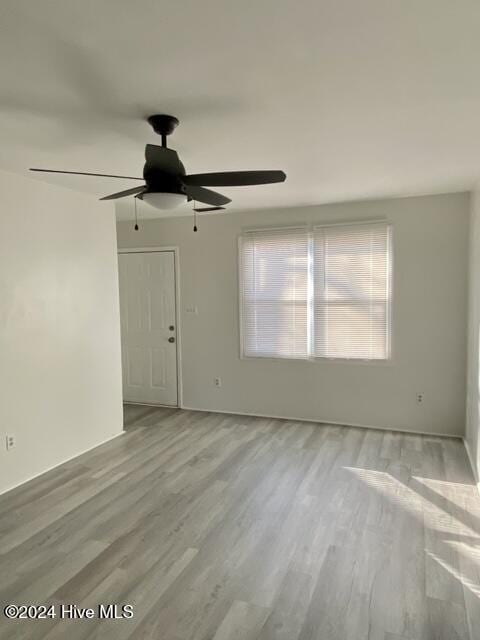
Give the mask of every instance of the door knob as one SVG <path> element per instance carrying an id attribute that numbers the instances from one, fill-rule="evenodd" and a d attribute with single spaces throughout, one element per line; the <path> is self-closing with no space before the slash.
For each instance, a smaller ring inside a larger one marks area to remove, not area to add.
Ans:
<path id="1" fill-rule="evenodd" d="M 175 338 L 174 337 L 170 337 L 169 339 L 168 337 L 168 341 L 169 343 L 173 343 L 175 342 Z"/>

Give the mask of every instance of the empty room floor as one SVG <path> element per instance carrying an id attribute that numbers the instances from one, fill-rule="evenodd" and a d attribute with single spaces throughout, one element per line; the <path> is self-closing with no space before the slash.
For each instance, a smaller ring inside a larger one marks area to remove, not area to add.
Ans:
<path id="1" fill-rule="evenodd" d="M 2 604 L 69 603 L 83 608 L 112 603 L 133 605 L 134 618 L 122 620 L 0 620 L 1 640 L 26 638 L 206 640 L 431 640 L 478 640 L 480 625 L 480 501 L 461 441 L 395 432 L 177 410 L 126 406 L 126 434 L 0 497 L 0 567 Z"/>

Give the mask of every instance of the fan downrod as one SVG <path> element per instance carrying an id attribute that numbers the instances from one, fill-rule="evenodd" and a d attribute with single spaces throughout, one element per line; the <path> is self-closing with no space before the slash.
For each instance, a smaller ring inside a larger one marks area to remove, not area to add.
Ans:
<path id="1" fill-rule="evenodd" d="M 167 136 L 171 135 L 180 122 L 176 117 L 170 115 L 162 114 L 151 115 L 147 120 L 157 134 L 161 135 L 162 141 L 162 146 L 167 148 Z"/>

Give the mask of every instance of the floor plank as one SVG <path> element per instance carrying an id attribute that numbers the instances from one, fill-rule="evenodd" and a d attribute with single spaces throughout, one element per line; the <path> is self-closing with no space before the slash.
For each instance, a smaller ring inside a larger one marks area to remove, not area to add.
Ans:
<path id="1" fill-rule="evenodd" d="M 125 405 L 125 434 L 0 497 L 0 597 L 2 608 L 7 604 L 73 603 L 79 607 L 96 607 L 101 604 L 133 605 L 134 618 L 126 620 L 9 620 L 0 616 L 1 640 L 117 639 L 218 640 L 477 640 L 480 620 L 480 501 L 462 443 L 453 439 L 280 420 L 131 405 Z"/>

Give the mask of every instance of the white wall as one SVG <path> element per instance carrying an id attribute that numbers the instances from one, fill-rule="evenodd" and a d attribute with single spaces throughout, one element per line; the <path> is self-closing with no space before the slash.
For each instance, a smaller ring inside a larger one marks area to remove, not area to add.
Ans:
<path id="1" fill-rule="evenodd" d="M 304 208 L 211 215 L 199 219 L 199 233 L 193 233 L 191 217 L 140 222 L 140 231 L 134 232 L 132 223 L 122 222 L 117 225 L 119 247 L 178 246 L 180 250 L 181 304 L 183 377 L 183 405 L 194 408 L 243 412 L 448 434 L 464 434 L 465 415 L 466 327 L 469 194 L 446 195 L 338 204 Z M 237 239 L 243 227 L 387 218 L 394 226 L 394 360 L 389 365 L 352 363 L 277 361 L 259 359 L 243 360 L 239 358 Z M 199 315 L 186 314 L 185 306 L 198 306 Z M 424 405 L 416 404 L 416 391 L 424 392 Z M 214 388 L 214 376 L 222 377 L 222 388 Z"/>
<path id="2" fill-rule="evenodd" d="M 471 203 L 470 226 L 469 312 L 468 325 L 468 362 L 467 385 L 467 417 L 466 438 L 467 448 L 478 482 L 480 474 L 480 420 L 479 411 L 480 395 L 479 390 L 480 370 L 479 366 L 480 352 L 479 334 L 480 330 L 480 190 L 476 189 L 472 194 Z"/>
<path id="3" fill-rule="evenodd" d="M 122 426 L 120 349 L 115 223 L 113 207 L 100 205 L 94 198 L 10 174 L 0 173 L 0 492 L 5 490 L 121 432 Z M 15 434 L 17 442 L 16 448 L 6 452 L 5 434 Z"/>

